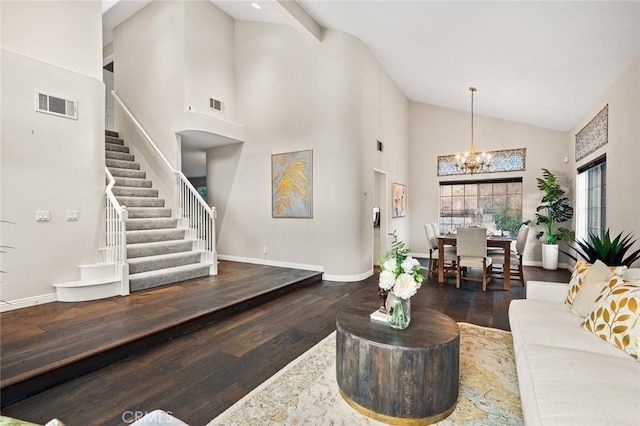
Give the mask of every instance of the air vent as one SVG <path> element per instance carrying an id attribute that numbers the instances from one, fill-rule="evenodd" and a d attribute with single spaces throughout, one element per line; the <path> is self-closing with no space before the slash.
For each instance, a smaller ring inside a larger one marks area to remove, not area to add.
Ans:
<path id="1" fill-rule="evenodd" d="M 36 111 L 59 116 L 73 119 L 77 119 L 77 101 L 58 97 L 38 92 L 36 102 Z"/>
<path id="2" fill-rule="evenodd" d="M 225 108 L 225 106 L 223 102 L 222 101 L 211 98 L 210 99 L 210 108 L 220 112 L 224 112 Z"/>

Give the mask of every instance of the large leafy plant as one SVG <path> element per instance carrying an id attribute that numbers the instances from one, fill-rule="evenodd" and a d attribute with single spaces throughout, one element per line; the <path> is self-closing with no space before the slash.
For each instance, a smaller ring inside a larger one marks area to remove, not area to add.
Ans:
<path id="1" fill-rule="evenodd" d="M 623 235 L 623 233 L 618 234 L 612 241 L 611 239 L 609 229 L 607 229 L 602 238 L 591 232 L 589 233 L 588 240 L 576 240 L 577 247 L 570 247 L 582 258 L 589 263 L 593 264 L 596 260 L 600 260 L 608 266 L 625 266 L 630 267 L 635 261 L 640 260 L 640 248 L 627 256 L 629 250 L 637 240 L 633 238 L 631 234 Z M 578 259 L 570 253 L 562 251 L 577 262 Z"/>
<path id="2" fill-rule="evenodd" d="M 547 169 L 543 169 L 543 178 L 537 178 L 537 188 L 545 193 L 541 201 L 541 205 L 536 208 L 536 224 L 542 228 L 540 232 L 536 235 L 537 240 L 544 236 L 545 243 L 554 244 L 560 241 L 571 241 L 574 237 L 574 233 L 569 229 L 561 227 L 556 228 L 556 224 L 566 222 L 572 218 L 574 210 L 570 205 L 564 191 L 558 183 L 554 174 Z"/>

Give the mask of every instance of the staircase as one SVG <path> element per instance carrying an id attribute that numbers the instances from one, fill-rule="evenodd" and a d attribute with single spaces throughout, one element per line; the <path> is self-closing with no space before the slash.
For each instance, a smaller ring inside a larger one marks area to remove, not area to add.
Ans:
<path id="1" fill-rule="evenodd" d="M 136 291 L 209 275 L 211 264 L 202 262 L 202 252 L 194 249 L 195 241 L 189 238 L 188 229 L 179 227 L 180 219 L 172 217 L 172 210 L 165 207 L 165 200 L 158 197 L 158 190 L 152 188 L 152 181 L 146 179 L 146 172 L 141 170 L 139 165 L 116 131 L 106 131 L 105 157 L 106 165 L 115 180 L 113 192 L 121 206 L 127 206 L 128 218 L 126 225 L 126 243 L 130 290 Z"/>

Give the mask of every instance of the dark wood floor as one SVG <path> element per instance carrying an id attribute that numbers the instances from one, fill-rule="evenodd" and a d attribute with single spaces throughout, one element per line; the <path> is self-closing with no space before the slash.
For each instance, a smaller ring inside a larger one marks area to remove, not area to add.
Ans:
<path id="1" fill-rule="evenodd" d="M 373 310 L 378 306 L 377 291 L 377 275 L 366 280 L 353 283 L 321 282 L 307 286 L 268 302 L 220 320 L 214 324 L 150 349 L 136 351 L 126 359 L 75 379 L 43 393 L 4 408 L 3 414 L 42 424 L 56 416 L 68 425 L 125 425 L 133 412 L 163 409 L 193 426 L 204 425 L 262 382 L 335 330 L 335 317 L 338 312 L 355 305 Z M 464 283 L 462 289 L 456 291 L 453 279 L 449 278 L 443 286 L 429 279 L 412 299 L 412 315 L 419 315 L 420 307 L 426 306 L 443 312 L 456 320 L 505 329 L 509 329 L 507 313 L 510 300 L 524 298 L 524 288 L 514 282 L 509 292 L 503 291 L 501 279 L 493 279 L 486 293 L 479 290 L 479 283 Z M 525 276 L 528 280 L 569 281 L 568 271 L 545 271 L 540 268 L 526 267 Z M 156 310 L 156 315 L 165 315 L 180 309 L 185 300 L 168 296 Z M 68 314 L 68 324 L 93 315 L 89 312 Z"/>

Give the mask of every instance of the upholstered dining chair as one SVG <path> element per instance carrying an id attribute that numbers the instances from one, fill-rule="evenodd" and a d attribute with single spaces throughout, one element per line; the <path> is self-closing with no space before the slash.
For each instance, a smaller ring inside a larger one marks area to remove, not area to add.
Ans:
<path id="1" fill-rule="evenodd" d="M 459 228 L 457 231 L 457 243 L 456 247 L 457 251 L 456 288 L 460 288 L 461 279 L 482 282 L 482 290 L 486 292 L 486 286 L 491 277 L 492 267 L 492 258 L 487 255 L 487 239 L 486 228 Z M 463 270 L 468 268 L 481 268 L 482 272 L 481 278 L 477 278 L 470 276 L 463 276 Z"/>
<path id="2" fill-rule="evenodd" d="M 493 264 L 498 264 L 502 266 L 502 275 L 504 278 L 504 274 L 509 273 L 511 279 L 520 280 L 525 286 L 525 282 L 523 272 L 523 257 L 527 241 L 529 230 L 529 226 L 522 226 L 519 231 L 514 251 L 513 248 L 510 253 L 510 265 L 504 265 L 504 250 L 495 251 L 491 251 L 487 254 L 492 260 Z"/>
<path id="3" fill-rule="evenodd" d="M 426 224 L 424 225 L 429 251 L 430 261 L 428 271 L 429 275 L 436 274 L 439 261 L 443 261 L 445 270 L 452 270 L 455 264 L 456 256 L 456 252 L 454 248 L 450 247 L 445 247 L 444 255 L 440 253 L 438 247 L 438 240 L 433 228 L 432 224 Z"/>

